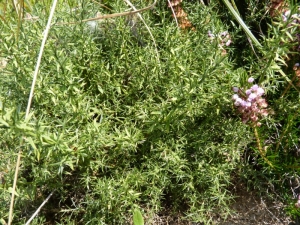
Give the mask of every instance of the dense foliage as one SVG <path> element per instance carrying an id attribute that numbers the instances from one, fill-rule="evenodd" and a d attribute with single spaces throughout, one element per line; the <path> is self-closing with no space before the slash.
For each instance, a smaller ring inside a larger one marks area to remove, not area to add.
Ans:
<path id="1" fill-rule="evenodd" d="M 272 186 L 274 194 L 279 189 L 283 200 L 291 202 L 289 213 L 297 214 L 288 184 L 298 180 L 299 110 L 299 87 L 292 68 L 299 56 L 293 49 L 295 43 L 288 38 L 296 34 L 297 28 L 287 28 L 287 22 L 281 21 L 265 30 L 260 39 L 263 47 L 255 50 L 248 44 L 242 48 L 237 41 L 247 37 L 235 23 L 222 23 L 222 17 L 231 15 L 221 10 L 219 1 L 212 1 L 207 5 L 192 1 L 183 3 L 194 29 L 178 29 L 166 2 L 160 0 L 155 8 L 142 14 L 154 37 L 156 45 L 141 21 L 135 15 L 86 23 L 66 24 L 61 23 L 95 17 L 98 11 L 103 14 L 124 11 L 127 7 L 124 1 L 104 2 L 105 6 L 111 8 L 113 12 L 92 1 L 83 0 L 78 2 L 61 3 L 57 8 L 54 21 L 45 48 L 34 93 L 30 116 L 24 119 L 35 65 L 49 10 L 42 2 L 26 6 L 27 12 L 39 18 L 20 22 L 15 15 L 1 21 L 0 53 L 5 65 L 0 70 L 0 125 L 1 141 L 0 174 L 2 179 L 0 187 L 0 220 L 7 221 L 17 153 L 21 149 L 22 155 L 14 211 L 14 224 L 24 224 L 49 194 L 54 194 L 33 222 L 37 224 L 122 224 L 131 223 L 134 210 L 139 208 L 147 223 L 151 223 L 155 215 L 164 212 L 184 215 L 190 221 L 209 223 L 214 215 L 226 216 L 230 211 L 228 205 L 233 196 L 229 191 L 231 185 L 248 179 L 251 188 L 268 190 Z M 247 80 L 251 77 L 263 87 L 269 106 L 268 117 L 259 120 L 260 127 L 248 126 L 241 121 L 232 101 L 233 87 L 247 88 Z M 229 30 L 231 43 L 222 39 L 223 32 Z M 137 8 L 142 8 L 151 3 L 133 1 Z M 244 21 L 257 25 L 256 19 L 249 16 Z M 249 4 L 246 12 L 250 13 L 255 5 Z"/>

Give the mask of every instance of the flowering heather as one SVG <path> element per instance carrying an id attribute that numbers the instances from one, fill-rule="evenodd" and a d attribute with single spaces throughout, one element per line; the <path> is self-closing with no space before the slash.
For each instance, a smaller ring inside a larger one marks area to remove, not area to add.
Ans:
<path id="1" fill-rule="evenodd" d="M 266 101 L 262 96 L 264 95 L 264 89 L 256 84 L 255 84 L 244 92 L 241 88 L 233 87 L 233 90 L 236 94 L 233 95 L 232 100 L 234 101 L 234 105 L 241 117 L 243 123 L 250 123 L 254 126 L 260 126 L 259 118 L 263 116 L 267 116 L 268 112 L 267 107 L 268 105 Z M 248 79 L 248 83 L 253 83 L 254 79 L 252 77 Z"/>

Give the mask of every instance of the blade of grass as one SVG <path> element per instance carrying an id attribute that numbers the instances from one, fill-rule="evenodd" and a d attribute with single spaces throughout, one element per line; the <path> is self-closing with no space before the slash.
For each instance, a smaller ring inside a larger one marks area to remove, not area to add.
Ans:
<path id="1" fill-rule="evenodd" d="M 171 0 L 168 0 L 168 3 L 170 7 L 176 23 L 177 28 L 178 27 L 179 27 L 178 21 L 173 7 L 170 1 Z"/>
<path id="2" fill-rule="evenodd" d="M 259 59 L 258 55 L 256 53 L 253 45 L 251 40 L 249 36 L 247 36 L 248 41 L 253 51 L 253 52 L 257 58 L 258 59 Z M 231 0 L 231 3 L 236 11 L 236 12 L 240 17 L 240 14 L 236 5 L 234 1 L 235 0 Z"/>
<path id="3" fill-rule="evenodd" d="M 235 10 L 231 4 L 228 0 L 223 0 L 223 1 L 232 14 L 240 25 L 241 25 L 243 29 L 249 37 L 255 44 L 258 47 L 262 47 L 262 46 L 252 33 L 242 19 L 239 15 Z"/>

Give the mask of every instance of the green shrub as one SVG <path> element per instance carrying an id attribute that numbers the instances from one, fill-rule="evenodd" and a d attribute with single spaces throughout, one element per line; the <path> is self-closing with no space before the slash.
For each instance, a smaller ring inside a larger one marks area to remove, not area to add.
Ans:
<path id="1" fill-rule="evenodd" d="M 185 3 L 185 9 L 195 27 L 195 31 L 183 31 L 176 28 L 170 13 L 162 2 L 157 8 L 143 14 L 157 42 L 157 50 L 143 24 L 138 21 L 135 28 L 128 25 L 132 17 L 120 17 L 91 24 L 58 25 L 63 21 L 74 21 L 94 16 L 99 9 L 97 4 L 83 1 L 78 4 L 80 10 L 74 10 L 66 5 L 60 5 L 46 45 L 38 79 L 36 84 L 30 118 L 24 121 L 24 113 L 28 99 L 34 66 L 38 52 L 40 39 L 45 25 L 45 12 L 41 5 L 35 4 L 31 12 L 40 20 L 23 22 L 18 36 L 14 35 L 14 26 L 1 20 L 0 28 L 3 34 L 1 38 L 1 57 L 8 59 L 7 66 L 2 70 L 0 94 L 1 116 L 1 141 L 0 174 L 3 178 L 0 204 L 1 218 L 7 221 L 9 200 L 17 151 L 22 149 L 22 158 L 14 214 L 14 224 L 23 224 L 53 190 L 53 195 L 34 222 L 38 224 L 50 223 L 65 224 L 120 224 L 131 223 L 133 211 L 139 208 L 146 222 L 166 208 L 172 213 L 182 212 L 188 220 L 208 223 L 215 214 L 226 216 L 230 211 L 228 205 L 233 197 L 228 188 L 234 180 L 232 174 L 242 175 L 246 178 L 253 176 L 253 171 L 241 166 L 241 156 L 245 149 L 256 148 L 256 142 L 251 128 L 244 125 L 235 114 L 231 99 L 233 86 L 242 86 L 251 74 L 267 88 L 270 105 L 280 116 L 265 120 L 259 131 L 261 140 L 267 140 L 279 126 L 286 123 L 282 131 L 296 137 L 297 114 L 298 104 L 295 99 L 298 92 L 290 91 L 284 101 L 278 97 L 277 89 L 281 90 L 287 79 L 279 76 L 270 61 L 274 59 L 274 55 L 264 56 L 262 60 L 247 62 L 245 67 L 236 68 L 230 57 L 236 56 L 235 49 L 227 49 L 227 55 L 220 46 L 219 34 L 228 29 L 222 24 L 213 4 L 205 7 L 199 3 Z M 289 161 L 290 154 L 273 142 L 272 153 L 266 156 L 276 165 Z M 267 178 L 283 174 L 279 170 L 273 171 L 262 161 L 263 169 L 257 173 Z M 278 45 L 280 37 L 267 40 L 263 51 L 270 51 Z M 125 6 L 121 0 L 109 5 L 117 11 L 124 11 Z M 280 140 L 288 140 L 288 147 L 296 142 L 284 135 Z M 209 31 L 216 35 L 215 40 L 209 37 Z M 291 110 L 283 114 L 287 106 Z M 103 13 L 111 13 L 103 9 Z M 254 158 L 259 154 L 253 153 Z"/>

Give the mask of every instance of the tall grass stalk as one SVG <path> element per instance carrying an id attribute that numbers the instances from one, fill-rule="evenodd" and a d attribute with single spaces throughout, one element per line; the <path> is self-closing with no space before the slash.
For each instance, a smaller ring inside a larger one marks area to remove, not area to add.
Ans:
<path id="1" fill-rule="evenodd" d="M 34 89 L 36 82 L 39 69 L 41 62 L 41 60 L 43 53 L 45 45 L 51 25 L 51 23 L 55 10 L 57 4 L 57 0 L 54 0 L 52 6 L 48 20 L 45 31 L 43 33 L 43 38 L 35 69 L 32 82 L 30 93 L 29 97 L 25 116 L 25 120 L 27 120 L 29 115 L 30 110 L 33 97 Z M 12 221 L 13 213 L 14 199 L 16 188 L 17 183 L 18 175 L 21 159 L 22 149 L 20 149 L 18 153 L 14 178 L 12 193 L 10 205 L 9 214 L 8 225 L 10 225 Z M 20 141 L 23 142 L 23 139 Z"/>
<path id="2" fill-rule="evenodd" d="M 255 37 L 249 29 L 247 25 L 246 25 L 242 19 L 236 11 L 228 0 L 223 0 L 223 1 L 232 14 L 238 22 L 242 27 L 243 29 L 249 37 L 255 44 L 258 47 L 262 47 L 262 45 L 260 43 Z"/>
<path id="3" fill-rule="evenodd" d="M 170 1 L 171 0 L 168 0 L 168 3 L 172 12 L 174 18 L 176 23 L 176 26 L 179 27 L 178 21 L 173 7 Z"/>
<path id="4" fill-rule="evenodd" d="M 13 5 L 15 9 L 15 11 L 17 14 L 18 19 L 17 30 L 16 34 L 17 40 L 18 40 L 21 27 L 22 23 L 23 16 L 24 12 L 24 0 L 13 0 Z"/>

